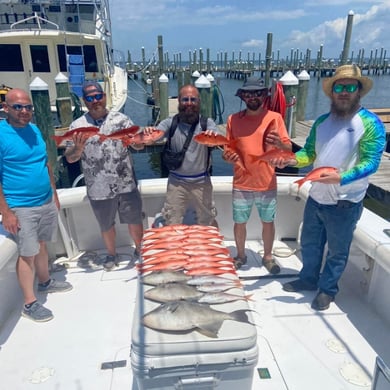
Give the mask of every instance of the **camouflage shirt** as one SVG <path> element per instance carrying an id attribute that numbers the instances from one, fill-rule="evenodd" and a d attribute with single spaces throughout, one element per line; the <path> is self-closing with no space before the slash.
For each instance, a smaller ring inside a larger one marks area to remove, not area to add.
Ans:
<path id="1" fill-rule="evenodd" d="M 127 148 L 123 146 L 121 141 L 108 139 L 101 141 L 98 135 L 89 138 L 86 142 L 84 150 L 81 156 L 81 160 L 88 197 L 94 200 L 100 200 L 112 198 L 119 194 L 133 191 L 136 187 L 136 182 L 133 169 L 133 160 L 130 152 Z M 108 135 L 125 128 L 131 127 L 133 123 L 127 116 L 119 112 L 110 111 L 106 117 L 101 121 L 97 122 L 87 113 L 81 117 L 72 122 L 70 129 L 89 126 L 100 127 L 100 134 Z"/>

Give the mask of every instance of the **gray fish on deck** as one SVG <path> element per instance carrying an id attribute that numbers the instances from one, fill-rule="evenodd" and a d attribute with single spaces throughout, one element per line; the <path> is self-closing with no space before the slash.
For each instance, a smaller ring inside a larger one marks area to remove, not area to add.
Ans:
<path id="1" fill-rule="evenodd" d="M 212 309 L 208 305 L 185 301 L 176 301 L 162 304 L 155 309 L 145 314 L 142 318 L 142 322 L 145 326 L 158 331 L 182 332 L 196 330 L 207 337 L 218 338 L 218 333 L 224 321 L 229 320 L 252 324 L 249 320 L 247 313 L 250 309 L 244 309 L 238 310 L 228 313 Z"/>
<path id="2" fill-rule="evenodd" d="M 141 282 L 148 285 L 152 285 L 156 286 L 162 284 L 174 282 L 185 282 L 191 279 L 191 276 L 186 275 L 184 272 L 178 271 L 155 271 L 141 277 Z"/>
<path id="3" fill-rule="evenodd" d="M 205 293 L 201 292 L 194 287 L 183 283 L 171 282 L 169 283 L 161 284 L 144 292 L 144 297 L 151 300 L 162 303 L 183 300 L 196 300 L 202 297 Z"/>

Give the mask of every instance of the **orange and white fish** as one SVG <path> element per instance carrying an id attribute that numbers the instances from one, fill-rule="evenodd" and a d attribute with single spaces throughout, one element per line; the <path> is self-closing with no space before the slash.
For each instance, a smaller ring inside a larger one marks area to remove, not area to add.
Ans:
<path id="1" fill-rule="evenodd" d="M 274 148 L 257 157 L 258 159 L 262 161 L 269 162 L 272 160 L 276 158 L 283 158 L 284 160 L 288 160 L 295 159 L 295 155 L 293 152 L 276 148 Z"/>
<path id="2" fill-rule="evenodd" d="M 220 134 L 207 134 L 203 132 L 194 136 L 194 140 L 199 143 L 203 145 L 210 146 L 208 147 L 223 146 L 229 144 L 229 142 L 226 137 Z"/>
<path id="3" fill-rule="evenodd" d="M 68 131 L 62 135 L 60 136 L 56 135 L 52 135 L 51 137 L 55 142 L 58 148 L 64 141 L 68 141 L 72 139 L 74 134 L 76 133 L 80 133 L 84 135 L 88 138 L 92 136 L 97 135 L 99 131 L 99 128 L 90 126 L 91 127 L 86 127 L 76 128 Z"/>
<path id="4" fill-rule="evenodd" d="M 131 126 L 132 127 L 122 129 L 108 135 L 100 134 L 100 141 L 105 141 L 103 140 L 110 139 L 121 140 L 125 139 L 129 136 L 133 136 L 139 131 L 140 127 L 135 125 Z"/>
<path id="5" fill-rule="evenodd" d="M 300 188 L 305 182 L 309 181 L 313 182 L 316 181 L 322 177 L 326 174 L 333 173 L 337 173 L 338 171 L 336 168 L 328 166 L 323 166 L 325 167 L 320 167 L 313 170 L 308 173 L 305 177 L 294 182 L 294 183 L 298 184 L 298 188 Z"/>
<path id="6" fill-rule="evenodd" d="M 147 134 L 143 132 L 140 132 L 134 135 L 130 136 L 130 135 L 123 140 L 122 141 L 125 146 L 128 146 L 133 144 L 138 145 L 150 145 L 154 143 L 163 137 L 165 133 L 163 130 L 153 129 L 153 132 Z"/>

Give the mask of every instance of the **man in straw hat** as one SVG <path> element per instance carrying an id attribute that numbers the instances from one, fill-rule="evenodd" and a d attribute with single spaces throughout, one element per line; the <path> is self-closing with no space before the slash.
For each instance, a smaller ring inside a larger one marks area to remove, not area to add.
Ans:
<path id="1" fill-rule="evenodd" d="M 293 292 L 308 290 L 319 290 L 311 305 L 314 310 L 327 310 L 339 291 L 338 282 L 346 266 L 354 231 L 363 209 L 363 202 L 369 182 L 368 177 L 378 169 L 385 144 L 385 127 L 377 116 L 361 106 L 360 99 L 370 91 L 373 83 L 371 79 L 361 75 L 361 70 L 355 65 L 343 65 L 336 69 L 334 76 L 323 80 L 323 91 L 331 100 L 330 112 L 320 116 L 314 123 L 303 148 L 295 154 L 295 158 L 288 161 L 272 161 L 276 166 L 281 167 L 288 165 L 303 167 L 313 164 L 313 168 L 323 168 L 323 172 L 318 180 L 312 183 L 305 207 L 301 237 L 301 249 L 303 266 L 297 279 L 283 285 L 284 291 Z M 324 248 L 327 242 L 328 248 L 324 265 L 321 273 Z"/>

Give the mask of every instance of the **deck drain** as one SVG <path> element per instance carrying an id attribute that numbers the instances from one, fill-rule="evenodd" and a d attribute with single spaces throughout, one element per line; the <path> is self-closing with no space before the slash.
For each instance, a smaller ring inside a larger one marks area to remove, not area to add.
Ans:
<path id="1" fill-rule="evenodd" d="M 29 382 L 33 384 L 37 384 L 42 383 L 46 381 L 51 377 L 54 375 L 55 371 L 53 368 L 45 367 L 41 367 L 39 368 L 34 370 L 31 375 L 28 379 Z"/>
<path id="2" fill-rule="evenodd" d="M 371 380 L 361 367 L 355 364 L 350 362 L 346 362 L 340 369 L 340 372 L 344 379 L 348 382 L 355 385 L 360 386 L 367 387 L 371 385 Z"/>

